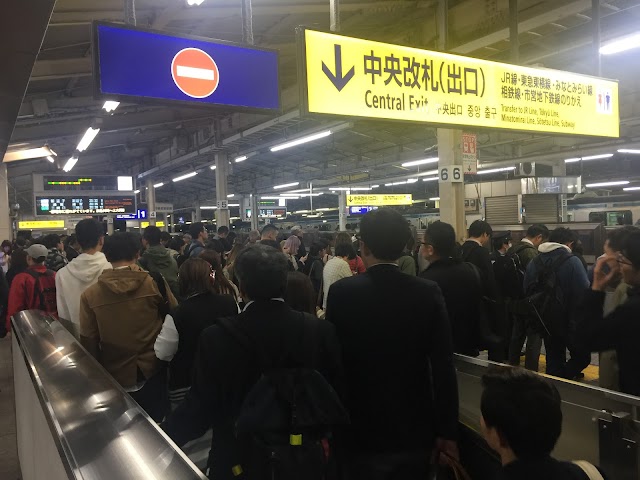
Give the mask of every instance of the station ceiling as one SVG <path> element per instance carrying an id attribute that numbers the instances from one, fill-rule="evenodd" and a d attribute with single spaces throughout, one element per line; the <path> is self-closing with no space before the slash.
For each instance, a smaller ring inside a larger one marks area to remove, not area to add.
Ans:
<path id="1" fill-rule="evenodd" d="M 303 25 L 322 30 L 329 30 L 329 0 L 253 0 L 254 44 L 279 50 L 283 111 L 273 116 L 171 106 L 123 104 L 111 115 L 104 114 L 103 102 L 93 99 L 91 52 L 91 21 L 123 22 L 123 0 L 58 0 L 37 58 L 10 142 L 10 149 L 48 144 L 64 162 L 73 152 L 80 138 L 96 118 L 104 120 L 101 132 L 75 166 L 73 174 L 132 174 L 141 182 L 148 178 L 162 182 L 187 171 L 204 170 L 195 178 L 156 189 L 157 201 L 172 202 L 177 208 L 215 201 L 215 173 L 206 167 L 213 164 L 215 151 L 225 150 L 231 158 L 255 152 L 246 162 L 232 164 L 228 192 L 238 194 L 273 192 L 273 185 L 299 181 L 301 189 L 311 181 L 315 187 L 390 182 L 420 171 L 399 166 L 402 162 L 426 157 L 438 145 L 434 126 L 368 120 L 304 118 L 298 111 L 298 99 L 295 27 Z M 573 156 L 640 143 L 640 64 L 637 51 L 602 58 L 602 76 L 620 80 L 621 139 L 612 140 L 478 130 L 479 160 L 482 165 L 514 164 L 524 160 L 551 163 Z M 520 63 L 586 74 L 595 74 L 591 0 L 519 0 Z M 350 36 L 437 50 L 437 0 L 341 1 L 341 33 Z M 136 0 L 137 25 L 162 31 L 242 42 L 241 0 L 207 0 L 198 7 L 187 7 L 185 0 Z M 496 61 L 510 61 L 508 0 L 448 0 L 448 51 Z M 600 3 L 602 42 L 636 32 L 640 17 L 640 0 L 613 0 Z M 640 157 L 619 155 L 605 162 L 585 162 L 568 166 L 568 173 L 582 173 L 586 180 L 623 178 L 640 180 Z M 44 160 L 15 162 L 8 165 L 11 200 L 22 204 L 21 211 L 32 212 L 32 173 L 55 172 L 57 167 Z M 267 147 L 293 137 L 330 128 L 337 132 L 327 138 L 272 154 Z M 408 186 L 383 188 L 379 191 L 398 191 L 435 196 L 438 182 L 418 183 Z M 336 197 L 315 199 L 316 206 L 337 206 Z M 223 143 L 215 147 L 216 125 Z M 427 164 L 422 172 L 434 168 Z"/>

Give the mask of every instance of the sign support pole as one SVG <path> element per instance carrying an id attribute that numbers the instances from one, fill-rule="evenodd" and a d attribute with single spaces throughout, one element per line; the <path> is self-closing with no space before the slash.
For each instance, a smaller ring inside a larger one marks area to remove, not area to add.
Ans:
<path id="1" fill-rule="evenodd" d="M 135 0 L 124 0 L 124 19 L 125 23 L 129 25 L 136 26 L 137 22 L 135 10 Z"/>
<path id="2" fill-rule="evenodd" d="M 340 0 L 330 0 L 330 31 L 335 32 L 340 32 Z"/>
<path id="3" fill-rule="evenodd" d="M 216 171 L 215 169 L 216 183 L 216 196 L 217 200 L 216 219 L 216 227 L 229 226 L 229 216 L 228 200 L 227 196 L 228 192 L 228 158 L 225 152 L 215 153 Z"/>
<path id="4" fill-rule="evenodd" d="M 340 191 L 339 196 L 339 231 L 346 231 L 346 219 L 347 213 L 346 215 L 347 191 Z"/>
<path id="5" fill-rule="evenodd" d="M 153 216 L 156 211 L 156 201 L 154 184 L 154 180 L 147 180 L 146 185 L 147 183 L 147 191 L 146 189 L 147 197 L 147 204 L 149 225 L 155 226 L 156 222 L 155 216 Z"/>
<path id="6" fill-rule="evenodd" d="M 601 76 L 601 57 L 600 50 L 601 42 L 600 19 L 601 18 L 600 11 L 600 0 L 592 0 L 592 13 L 593 35 L 593 41 L 594 69 L 594 74 L 597 76 Z"/>
<path id="7" fill-rule="evenodd" d="M 509 43 L 510 41 L 510 47 L 511 61 L 514 63 L 519 63 L 519 43 L 518 32 L 519 28 L 518 9 L 518 0 L 509 0 L 510 32 Z"/>
<path id="8" fill-rule="evenodd" d="M 254 44 L 253 26 L 252 7 L 252 0 L 242 0 L 241 5 L 242 30 L 243 36 L 243 42 L 250 45 Z"/>
<path id="9" fill-rule="evenodd" d="M 255 191 L 250 198 L 251 219 L 251 230 L 258 230 L 259 226 L 259 217 L 258 200 L 258 196 Z"/>
<path id="10" fill-rule="evenodd" d="M 12 228 L 11 224 L 9 199 L 8 186 L 7 167 L 5 163 L 0 163 L 0 239 L 13 239 Z"/>
<path id="11" fill-rule="evenodd" d="M 440 175 L 439 186 L 440 208 L 440 217 L 441 221 L 451 224 L 456 232 L 456 239 L 459 241 L 465 238 L 466 234 L 466 227 L 464 205 L 465 195 L 464 182 L 453 182 L 453 167 L 458 166 L 463 171 L 463 162 L 461 149 L 462 133 L 460 130 L 445 129 L 438 129 L 437 134 L 438 138 L 439 168 L 448 167 L 448 175 L 446 179 L 443 179 L 444 175 Z"/>

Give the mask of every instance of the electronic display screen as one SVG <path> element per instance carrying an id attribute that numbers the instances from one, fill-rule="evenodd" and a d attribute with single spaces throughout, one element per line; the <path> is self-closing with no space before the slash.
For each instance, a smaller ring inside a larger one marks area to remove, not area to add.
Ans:
<path id="1" fill-rule="evenodd" d="M 43 187 L 44 191 L 118 191 L 133 191 L 133 178 L 130 176 L 111 176 L 107 175 L 101 176 L 60 175 L 59 175 L 43 175 Z"/>
<path id="2" fill-rule="evenodd" d="M 370 211 L 375 210 L 379 207 L 367 206 L 353 206 L 349 207 L 349 214 L 352 215 L 363 215 L 369 212 Z"/>
<path id="3" fill-rule="evenodd" d="M 135 196 L 36 196 L 35 207 L 36 211 L 36 215 L 43 216 L 80 214 L 84 215 L 103 214 L 135 214 Z"/>

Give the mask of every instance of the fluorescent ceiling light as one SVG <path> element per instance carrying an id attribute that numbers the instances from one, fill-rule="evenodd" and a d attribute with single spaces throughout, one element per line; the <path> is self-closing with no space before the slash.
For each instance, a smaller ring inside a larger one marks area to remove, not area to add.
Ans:
<path id="1" fill-rule="evenodd" d="M 118 191 L 132 191 L 133 189 L 133 177 L 129 176 L 118 176 L 117 179 Z"/>
<path id="2" fill-rule="evenodd" d="M 114 101 L 106 101 L 103 106 L 102 108 L 108 113 L 114 111 L 119 106 L 120 102 Z"/>
<path id="3" fill-rule="evenodd" d="M 636 187 L 629 187 L 623 188 L 623 191 L 633 191 L 640 190 L 640 186 Z"/>
<path id="4" fill-rule="evenodd" d="M 565 159 L 565 163 L 573 163 L 578 162 L 582 159 L 580 157 L 577 157 L 573 158 Z"/>
<path id="5" fill-rule="evenodd" d="M 291 190 L 291 191 L 287 193 L 296 193 L 307 192 L 311 189 L 307 188 L 305 188 L 303 189 Z"/>
<path id="6" fill-rule="evenodd" d="M 315 210 L 319 211 L 327 211 L 338 210 L 338 208 L 319 208 Z"/>
<path id="7" fill-rule="evenodd" d="M 211 170 L 215 170 L 216 169 L 216 165 L 212 165 L 210 168 Z"/>
<path id="8" fill-rule="evenodd" d="M 385 186 L 392 186 L 403 185 L 409 183 L 408 181 L 401 181 L 397 182 L 389 183 L 385 184 Z"/>
<path id="9" fill-rule="evenodd" d="M 618 181 L 602 182 L 590 184 L 588 184 L 584 185 L 588 188 L 604 187 L 611 186 L 628 185 L 630 182 L 626 180 L 623 181 Z"/>
<path id="10" fill-rule="evenodd" d="M 200 209 L 203 210 L 216 210 L 217 208 L 217 206 L 200 206 Z"/>
<path id="11" fill-rule="evenodd" d="M 299 185 L 300 182 L 293 182 L 291 183 L 290 183 L 279 185 L 272 187 L 275 189 L 279 189 L 286 188 Z"/>
<path id="12" fill-rule="evenodd" d="M 243 155 L 236 158 L 234 159 L 235 163 L 239 163 L 244 161 L 248 159 L 248 157 L 247 155 Z"/>
<path id="13" fill-rule="evenodd" d="M 428 199 L 431 201 L 439 201 L 440 199 L 440 197 L 433 197 Z"/>
<path id="14" fill-rule="evenodd" d="M 100 131 L 100 129 L 94 129 L 91 127 L 89 127 L 78 144 L 77 149 L 80 153 L 86 150 L 98 134 Z"/>
<path id="15" fill-rule="evenodd" d="M 15 150 L 5 153 L 3 160 L 4 163 L 15 161 L 31 159 L 40 158 L 51 156 L 56 156 L 56 153 L 52 151 L 47 145 L 43 147 L 29 149 Z"/>
<path id="16" fill-rule="evenodd" d="M 140 192 L 140 190 L 136 190 L 135 189 L 134 194 L 139 194 Z"/>
<path id="17" fill-rule="evenodd" d="M 605 55 L 609 55 L 618 53 L 640 47 L 640 34 L 636 34 L 624 37 L 623 37 L 615 41 L 613 41 L 603 46 L 599 49 L 600 54 Z"/>
<path id="18" fill-rule="evenodd" d="M 368 191 L 373 190 L 371 189 L 375 187 L 354 187 L 350 189 L 353 191 Z"/>
<path id="19" fill-rule="evenodd" d="M 350 187 L 330 187 L 329 189 L 333 191 L 348 191 L 353 189 Z"/>
<path id="20" fill-rule="evenodd" d="M 409 179 L 408 179 L 406 183 L 410 184 L 418 182 L 419 179 L 415 178 L 411 178 Z"/>
<path id="21" fill-rule="evenodd" d="M 426 164 L 436 163 L 440 160 L 439 159 L 438 157 L 431 157 L 433 158 L 429 158 L 418 160 L 412 161 L 404 163 L 401 164 L 402 167 L 411 167 Z"/>
<path id="22" fill-rule="evenodd" d="M 439 180 L 439 177 L 436 176 L 436 177 L 423 178 L 422 181 L 425 182 L 435 181 Z"/>
<path id="23" fill-rule="evenodd" d="M 241 205 L 237 204 L 228 204 L 228 207 L 238 207 Z"/>
<path id="24" fill-rule="evenodd" d="M 49 155 L 49 156 L 46 157 L 47 159 L 50 163 L 54 163 L 55 161 L 53 157 Z"/>
<path id="25" fill-rule="evenodd" d="M 229 194 L 228 193 L 227 198 L 233 198 L 234 196 L 234 194 Z"/>
<path id="26" fill-rule="evenodd" d="M 263 200 L 279 200 L 283 198 L 284 197 L 274 196 L 260 196 L 260 199 Z M 287 197 L 287 199 L 292 198 L 294 197 Z M 295 197 L 296 199 L 299 197 Z"/>
<path id="27" fill-rule="evenodd" d="M 67 172 L 71 171 L 73 167 L 74 167 L 78 160 L 78 158 L 74 156 L 68 159 L 64 167 L 63 166 L 63 171 Z"/>
<path id="28" fill-rule="evenodd" d="M 197 172 L 191 172 L 189 173 L 172 179 L 173 182 L 178 182 L 186 179 L 191 178 L 197 175 L 199 173 Z"/>
<path id="29" fill-rule="evenodd" d="M 319 133 L 307 136 L 269 148 L 271 152 L 275 152 L 296 146 L 313 141 L 324 138 L 332 134 L 331 130 L 327 130 Z"/>
<path id="30" fill-rule="evenodd" d="M 609 158 L 614 156 L 613 152 L 610 154 L 603 154 L 588 156 L 583 157 L 566 159 L 564 163 L 574 163 L 580 161 L 580 160 L 585 161 L 603 159 Z"/>
<path id="31" fill-rule="evenodd" d="M 620 149 L 616 151 L 620 153 L 635 154 L 640 154 L 640 150 L 634 149 Z"/>
<path id="32" fill-rule="evenodd" d="M 155 188 L 159 188 L 165 185 L 163 184 L 165 183 L 162 182 L 158 183 L 152 186 Z"/>
<path id="33" fill-rule="evenodd" d="M 496 169 L 479 170 L 478 169 L 477 174 L 481 175 L 483 174 L 487 174 L 503 172 L 512 171 L 516 169 L 515 165 L 514 167 L 494 168 Z"/>
<path id="34" fill-rule="evenodd" d="M 376 185 L 372 185 L 372 186 L 371 188 L 373 189 L 378 188 L 381 186 L 377 184 Z"/>
<path id="35" fill-rule="evenodd" d="M 307 210 L 301 210 L 293 212 L 295 214 L 309 213 L 311 211 Z"/>
<path id="36" fill-rule="evenodd" d="M 192 6 L 197 6 L 201 5 L 204 1 L 205 0 L 187 0 L 187 5 Z"/>

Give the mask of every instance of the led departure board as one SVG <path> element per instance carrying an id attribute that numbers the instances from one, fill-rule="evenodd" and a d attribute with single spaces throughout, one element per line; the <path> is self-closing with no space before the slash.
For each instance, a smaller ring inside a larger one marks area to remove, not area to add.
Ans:
<path id="1" fill-rule="evenodd" d="M 58 175 L 44 175 L 42 187 L 44 191 L 66 191 L 70 192 L 77 191 L 133 191 L 133 178 L 130 176 L 113 176 L 109 175 L 99 176 Z"/>
<path id="2" fill-rule="evenodd" d="M 127 214 L 136 213 L 134 196 L 97 196 L 36 196 L 36 200 L 35 204 L 36 214 L 41 216 L 74 214 Z"/>

